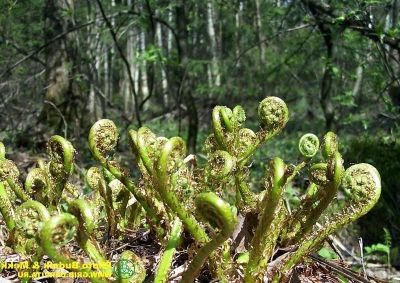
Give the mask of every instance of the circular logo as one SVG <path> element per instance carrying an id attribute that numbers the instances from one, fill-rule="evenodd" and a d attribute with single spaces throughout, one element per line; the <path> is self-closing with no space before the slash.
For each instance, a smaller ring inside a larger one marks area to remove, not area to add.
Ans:
<path id="1" fill-rule="evenodd" d="M 113 270 L 113 274 L 116 279 L 130 279 L 135 273 L 135 266 L 133 262 L 127 259 L 121 259 L 114 265 Z"/>

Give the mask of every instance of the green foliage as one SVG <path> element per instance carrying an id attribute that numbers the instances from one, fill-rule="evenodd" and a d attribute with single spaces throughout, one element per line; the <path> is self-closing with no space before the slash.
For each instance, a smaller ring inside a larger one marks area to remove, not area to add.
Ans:
<path id="1" fill-rule="evenodd" d="M 29 173 L 24 187 L 18 180 L 19 173 L 14 163 L 6 158 L 4 146 L 0 146 L 0 210 L 9 230 L 12 249 L 38 259 L 46 255 L 55 262 L 70 263 L 75 259 L 63 251 L 72 241 L 76 242 L 90 260 L 99 263 L 106 262 L 107 247 L 98 242 L 106 232 L 109 237 L 122 239 L 126 233 L 139 228 L 142 222 L 146 224 L 164 248 L 155 276 L 155 282 L 167 282 L 176 249 L 185 248 L 189 256 L 189 264 L 182 276 L 182 282 L 194 282 L 209 258 L 208 268 L 212 277 L 228 282 L 239 276 L 237 264 L 244 270 L 244 281 L 249 283 L 263 280 L 267 267 L 275 271 L 268 275 L 273 282 L 286 280 L 295 266 L 302 261 L 307 254 L 317 251 L 326 237 L 365 214 L 375 205 L 380 195 L 380 175 L 373 166 L 363 163 L 354 165 L 345 170 L 336 134 L 329 132 L 325 135 L 321 147 L 317 136 L 308 133 L 300 139 L 298 147 L 302 157 L 297 164 L 288 164 L 278 157 L 271 158 L 267 164 L 262 190 L 255 192 L 249 184 L 251 163 L 256 151 L 284 129 L 288 121 L 289 112 L 285 102 L 277 97 L 267 97 L 260 102 L 258 109 L 259 128 L 256 132 L 244 126 L 247 115 L 241 105 L 231 109 L 225 106 L 216 106 L 212 112 L 212 133 L 205 139 L 206 161 L 202 166 L 196 165 L 196 156 L 187 155 L 185 142 L 179 137 L 166 138 L 155 134 L 147 127 L 128 131 L 128 139 L 141 178 L 137 182 L 115 154 L 119 138 L 119 130 L 112 120 L 105 119 L 99 120 L 90 128 L 88 141 L 91 152 L 103 168 L 92 167 L 87 171 L 86 182 L 93 192 L 82 198 L 79 191 L 68 182 L 73 172 L 75 151 L 71 143 L 59 136 L 51 137 L 48 144 L 49 163 L 42 162 Z M 293 214 L 289 214 L 284 201 L 286 187 L 301 170 L 307 170 L 311 184 Z M 341 211 L 333 213 L 331 221 L 322 221 L 322 227 L 316 228 L 316 222 L 322 219 L 337 194 L 339 187 L 346 193 L 347 199 Z M 240 232 L 251 234 L 247 251 L 235 260 L 232 234 L 237 229 L 248 229 Z M 120 260 L 127 258 L 136 263 L 141 273 L 127 282 L 146 280 L 145 270 L 140 259 L 130 251 L 124 251 Z M 275 260 L 272 252 L 278 246 L 288 250 L 292 246 L 298 248 Z M 19 205 L 11 199 L 11 194 L 3 186 L 8 186 L 23 203 Z M 244 216 L 246 224 L 238 228 L 238 215 Z M 124 272 L 125 265 L 117 265 L 118 275 Z M 195 245 L 188 244 L 182 235 L 189 236 Z M 17 214 L 15 223 L 9 212 Z M 94 215 L 92 207 L 97 207 L 99 212 Z M 110 272 L 107 266 L 100 271 Z M 125 278 L 114 278 L 125 282 Z M 129 204 L 134 197 L 136 202 Z"/>
<path id="2" fill-rule="evenodd" d="M 326 259 L 338 259 L 338 255 L 331 249 L 326 247 L 322 247 L 318 252 L 318 255 Z"/>
<path id="3" fill-rule="evenodd" d="M 367 260 L 372 261 L 376 261 L 380 262 L 385 263 L 390 267 L 391 263 L 392 245 L 392 238 L 390 233 L 388 229 L 384 227 L 383 231 L 383 235 L 384 243 L 378 243 L 367 246 L 364 247 L 365 253 Z"/>
<path id="4" fill-rule="evenodd" d="M 386 255 L 390 253 L 390 246 L 389 246 L 385 244 L 380 243 L 376 244 L 372 244 L 374 245 L 364 247 L 365 249 L 366 255 L 371 255 L 369 254 L 375 253 L 377 252 L 386 254 Z"/>

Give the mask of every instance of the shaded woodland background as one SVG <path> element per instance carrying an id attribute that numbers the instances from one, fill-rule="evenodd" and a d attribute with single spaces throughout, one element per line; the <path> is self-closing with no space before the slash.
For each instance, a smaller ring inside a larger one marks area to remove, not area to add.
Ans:
<path id="1" fill-rule="evenodd" d="M 298 159 L 297 142 L 302 133 L 313 132 L 321 137 L 326 130 L 335 130 L 341 138 L 341 148 L 347 165 L 358 162 L 369 162 L 380 170 L 383 181 L 383 194 L 377 207 L 348 231 L 338 236 L 350 248 L 358 249 L 358 236 L 362 236 L 365 245 L 382 243 L 390 247 L 392 264 L 399 267 L 400 225 L 400 143 L 399 139 L 400 105 L 400 0 L 317 1 L 307 0 L 233 0 L 180 1 L 146 0 L 86 0 L 0 0 L 0 138 L 13 158 L 28 164 L 35 156 L 44 152 L 47 139 L 55 133 L 69 138 L 78 151 L 78 173 L 83 174 L 84 168 L 92 163 L 86 141 L 88 129 L 99 118 L 112 118 L 120 127 L 123 140 L 127 129 L 146 125 L 158 134 L 167 136 L 180 135 L 186 138 L 189 150 L 202 156 L 202 143 L 210 131 L 210 111 L 216 105 L 243 105 L 248 112 L 248 126 L 257 127 L 256 106 L 261 99 L 270 95 L 279 96 L 287 102 L 290 110 L 290 121 L 285 131 L 263 150 L 254 164 L 254 184 L 260 181 L 268 158 L 277 154 L 289 162 Z M 294 203 L 305 184 L 296 184 L 288 197 Z M 119 149 L 131 158 L 126 142 L 122 142 Z"/>

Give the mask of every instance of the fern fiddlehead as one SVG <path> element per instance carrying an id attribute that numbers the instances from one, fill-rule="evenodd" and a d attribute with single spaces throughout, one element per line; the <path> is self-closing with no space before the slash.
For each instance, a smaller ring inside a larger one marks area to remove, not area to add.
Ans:
<path id="1" fill-rule="evenodd" d="M 230 237 L 233 232 L 237 222 L 237 217 L 231 206 L 226 202 L 220 198 L 215 193 L 209 192 L 207 193 L 201 193 L 196 199 L 196 207 L 198 212 L 204 220 L 208 221 L 213 227 L 218 227 L 220 231 L 213 239 L 197 251 L 188 268 L 182 276 L 182 282 L 188 283 L 194 281 L 208 256 L 226 241 Z"/>
<path id="2" fill-rule="evenodd" d="M 308 134 L 303 135 L 300 139 L 298 147 L 300 152 L 304 157 L 308 158 L 312 158 L 318 152 L 320 143 L 318 137 L 312 133 L 308 133 Z"/>
<path id="3" fill-rule="evenodd" d="M 288 184 L 307 164 L 317 153 L 319 149 L 320 144 L 319 140 L 317 136 L 311 133 L 307 133 L 301 137 L 298 144 L 298 148 L 301 155 L 300 161 L 297 165 L 293 165 L 292 172 L 291 176 L 287 179 Z"/>
<path id="4" fill-rule="evenodd" d="M 279 133 L 285 126 L 289 119 L 289 112 L 286 104 L 281 98 L 271 96 L 266 98 L 260 102 L 258 109 L 258 115 L 260 123 L 263 129 L 262 140 L 267 140 Z"/>
<path id="5" fill-rule="evenodd" d="M 168 214 L 166 213 L 163 201 L 157 193 L 157 189 L 155 190 L 150 188 L 157 187 L 157 184 L 155 168 L 155 164 L 160 154 L 162 147 L 169 139 L 162 137 L 158 137 L 149 129 L 145 127 L 141 127 L 138 131 L 130 130 L 129 133 L 129 139 L 132 151 L 136 159 L 138 167 L 142 174 L 143 187 L 149 198 L 156 199 L 159 201 L 157 207 L 157 213 L 159 216 L 159 223 L 168 222 L 171 220 Z"/>
<path id="6" fill-rule="evenodd" d="M 56 206 L 60 200 L 64 190 L 66 187 L 69 176 L 72 174 L 74 166 L 73 165 L 75 153 L 75 150 L 70 142 L 61 136 L 56 135 L 51 137 L 48 143 L 47 150 L 50 160 L 48 167 L 52 188 L 51 189 L 50 201 L 53 206 Z"/>
<path id="7" fill-rule="evenodd" d="M 236 162 L 235 158 L 231 156 L 228 152 L 220 150 L 217 150 L 211 154 L 210 158 L 209 158 L 206 170 L 208 174 L 211 179 L 216 181 L 220 181 L 231 175 L 233 171 L 234 171 L 236 166 Z"/>
<path id="8" fill-rule="evenodd" d="M 44 205 L 37 201 L 32 200 L 28 200 L 21 205 L 17 208 L 15 213 L 16 217 L 15 225 L 15 229 L 17 245 L 17 249 L 24 254 L 29 255 L 36 254 L 39 256 L 43 255 L 40 247 L 37 243 L 37 235 L 43 223 L 49 219 L 50 215 L 47 209 Z"/>
<path id="9" fill-rule="evenodd" d="M 231 136 L 226 134 L 225 131 L 229 133 L 233 131 L 233 126 L 230 120 L 232 116 L 232 111 L 228 108 L 224 106 L 215 106 L 212 112 L 212 124 L 213 128 L 214 136 L 220 148 L 224 150 L 229 150 L 229 144 L 232 140 Z"/>
<path id="10" fill-rule="evenodd" d="M 265 268 L 266 264 L 271 256 L 273 251 L 276 240 L 282 227 L 279 222 L 283 220 L 282 213 L 283 203 L 283 199 L 282 197 L 287 178 L 286 166 L 280 158 L 274 158 L 269 165 L 269 171 L 266 180 L 266 191 L 261 204 L 262 210 L 258 226 L 257 226 L 255 234 L 252 240 L 252 248 L 249 256 L 249 260 L 245 275 L 245 282 L 254 282 L 259 277 L 263 275 L 262 272 Z"/>
<path id="11" fill-rule="evenodd" d="M 224 152 L 225 152 L 237 160 L 239 155 L 243 155 L 247 152 L 252 150 L 256 143 L 257 137 L 254 139 L 255 134 L 249 129 L 240 129 L 241 124 L 245 121 L 246 118 L 244 110 L 239 106 L 235 107 L 233 111 L 227 107 L 223 106 L 217 106 L 213 108 L 212 117 L 213 134 L 208 137 L 206 143 L 206 147 L 210 154 L 211 160 Z M 250 206 L 255 203 L 255 198 L 245 180 L 247 176 L 247 172 L 246 168 L 242 166 L 236 170 L 235 174 L 236 192 L 236 202 L 238 206 L 243 201 L 245 206 Z M 238 138 L 239 132 L 242 135 Z M 226 164 L 234 164 L 232 162 Z M 226 156 L 222 156 L 221 157 L 226 158 Z M 213 165 L 212 162 L 209 163 Z"/>
<path id="12" fill-rule="evenodd" d="M 40 243 L 44 251 L 53 261 L 69 265 L 71 270 L 77 271 L 84 272 L 88 275 L 91 270 L 80 267 L 76 268 L 74 262 L 74 260 L 69 257 L 65 251 L 61 253 L 60 249 L 75 238 L 77 234 L 79 227 L 79 222 L 77 218 L 73 215 L 68 213 L 62 213 L 52 217 L 44 223 L 39 233 Z M 98 278 L 89 278 L 90 281 L 95 282 L 104 283 L 108 281 Z"/>
<path id="13" fill-rule="evenodd" d="M 344 171 L 343 163 L 343 159 L 338 151 L 336 135 L 330 132 L 324 136 L 323 155 L 328 158 L 327 163 L 320 163 L 313 165 L 310 169 L 310 180 L 319 186 L 315 193 L 310 197 L 306 197 L 300 206 L 295 212 L 290 225 L 289 225 L 287 237 L 284 241 L 285 245 L 293 244 L 298 242 L 304 234 L 311 230 L 321 215 L 332 201 L 336 195 L 340 185 Z"/>
<path id="14" fill-rule="evenodd" d="M 17 229 L 21 231 L 27 237 L 31 238 L 36 237 L 37 233 L 40 229 L 41 223 L 46 221 L 50 218 L 50 214 L 46 207 L 41 203 L 37 201 L 33 200 L 28 200 L 19 206 L 16 210 L 16 214 L 17 220 L 16 224 Z"/>
<path id="15" fill-rule="evenodd" d="M 44 224 L 40 232 L 41 245 L 47 255 L 53 260 L 57 262 L 68 263 L 72 263 L 72 260 L 68 258 L 65 254 L 60 253 L 58 250 L 58 246 L 62 246 L 73 240 L 79 226 L 79 223 L 75 216 L 67 213 L 63 213 L 52 217 L 47 221 Z"/>
<path id="16" fill-rule="evenodd" d="M 170 177 L 175 168 L 181 163 L 186 152 L 186 147 L 184 141 L 178 137 L 173 137 L 166 142 L 162 148 L 160 155 L 155 165 L 156 175 L 156 189 L 164 202 L 180 219 L 185 227 L 199 243 L 204 243 L 208 241 L 208 237 L 201 225 L 185 208 L 172 190 L 171 181 Z"/>
<path id="17" fill-rule="evenodd" d="M 135 197 L 145 210 L 150 219 L 155 223 L 161 219 L 157 214 L 157 206 L 159 206 L 154 199 L 147 197 L 142 191 L 138 189 L 134 183 L 129 177 L 128 171 L 113 160 L 109 160 L 109 156 L 114 150 L 117 144 L 118 138 L 118 130 L 114 123 L 111 120 L 103 119 L 95 123 L 90 130 L 89 135 L 89 147 L 94 156 L 101 164 L 104 167 L 108 170 L 118 179 L 122 182 L 125 186 Z"/>
<path id="18" fill-rule="evenodd" d="M 96 203 L 100 205 L 101 201 L 102 203 L 103 201 L 105 206 L 111 206 L 110 199 L 109 200 L 105 191 L 103 191 L 103 187 L 101 186 L 100 185 L 101 180 L 104 179 L 104 175 L 98 167 L 90 167 L 86 172 L 85 179 L 86 183 L 89 187 L 91 190 L 93 195 L 91 197 L 94 201 Z M 101 197 L 103 200 L 102 202 L 100 199 Z"/>
<path id="19" fill-rule="evenodd" d="M 15 244 L 15 249 L 17 252 L 29 257 L 32 262 L 40 262 L 43 255 L 43 251 L 40 245 L 40 241 L 38 237 L 38 232 L 41 228 L 44 222 L 50 218 L 50 214 L 44 205 L 37 201 L 32 200 L 28 200 L 16 209 L 15 215 L 16 220 L 15 221 L 16 224 L 13 233 Z M 31 282 L 31 279 L 29 275 L 26 277 L 20 278 L 22 282 Z M 31 265 L 28 269 L 28 274 L 32 273 L 34 269 Z"/>
<path id="20" fill-rule="evenodd" d="M 131 147 L 134 154 L 138 159 L 139 168 L 140 168 L 143 175 L 149 174 L 150 175 L 154 174 L 154 164 L 156 160 L 160 150 L 160 146 L 168 140 L 166 138 L 158 137 L 149 129 L 145 127 L 141 127 L 137 132 L 133 130 L 129 130 L 129 135 Z"/>
<path id="21" fill-rule="evenodd" d="M 79 228 L 77 232 L 77 240 L 80 246 L 93 262 L 100 263 L 103 272 L 111 272 L 106 268 L 106 260 L 99 249 L 98 243 L 92 238 L 96 228 L 96 224 L 94 220 L 93 214 L 89 204 L 82 199 L 78 199 L 73 201 L 68 204 L 68 212 L 73 215 L 78 219 L 79 224 Z"/>
<path id="22" fill-rule="evenodd" d="M 328 161 L 326 175 L 327 183 L 324 187 L 325 191 L 323 196 L 319 202 L 309 216 L 307 222 L 305 223 L 305 227 L 304 232 L 311 228 L 312 225 L 316 222 L 319 217 L 336 195 L 336 194 L 341 183 L 342 177 L 344 172 L 343 161 L 342 156 L 337 151 L 332 157 L 332 159 Z"/>
<path id="23" fill-rule="evenodd" d="M 18 198 L 22 201 L 26 201 L 30 199 L 29 195 L 26 193 L 22 186 L 22 185 L 19 180 L 19 175 L 20 175 L 19 171 L 17 167 L 13 161 L 7 159 L 3 159 L 0 163 L 0 182 L 5 182 L 12 190 Z"/>
<path id="24" fill-rule="evenodd" d="M 25 185 L 25 189 L 32 197 L 32 198 L 43 203 L 47 202 L 49 193 L 50 193 L 49 188 L 46 171 L 40 168 L 33 168 L 28 174 L 25 180 L 24 187 Z"/>
<path id="25" fill-rule="evenodd" d="M 372 166 L 365 163 L 350 166 L 344 173 L 342 186 L 348 194 L 350 198 L 341 212 L 326 219 L 326 223 L 320 228 L 312 232 L 307 233 L 299 244 L 297 250 L 284 259 L 280 266 L 279 270 L 274 277 L 273 282 L 280 282 L 285 279 L 292 268 L 306 255 L 311 252 L 326 238 L 331 234 L 364 215 L 377 203 L 381 193 L 381 183 L 378 171 Z"/>
<path id="26" fill-rule="evenodd" d="M 268 97 L 259 103 L 258 112 L 259 119 L 262 129 L 256 135 L 252 130 L 245 128 L 241 128 L 242 123 L 244 122 L 246 117 L 243 109 L 239 106 L 235 107 L 233 111 L 226 107 L 220 106 L 215 107 L 212 114 L 213 134 L 209 139 L 211 145 L 213 138 L 217 144 L 216 148 L 221 149 L 226 151 L 237 159 L 237 166 L 235 174 L 235 180 L 237 191 L 237 204 L 249 210 L 255 210 L 256 202 L 256 198 L 247 184 L 248 171 L 246 164 L 249 159 L 260 145 L 268 140 L 281 131 L 287 123 L 289 114 L 288 109 L 284 101 L 277 97 Z M 239 204 L 241 199 L 244 205 Z"/>
<path id="27" fill-rule="evenodd" d="M 89 186 L 92 190 L 94 194 L 93 198 L 97 204 L 103 203 L 107 216 L 107 220 L 108 230 L 111 236 L 115 236 L 117 228 L 116 214 L 114 208 L 111 189 L 106 183 L 104 176 L 100 169 L 96 167 L 91 167 L 86 174 L 86 181 Z M 100 196 L 104 200 L 102 201 L 100 200 Z"/>

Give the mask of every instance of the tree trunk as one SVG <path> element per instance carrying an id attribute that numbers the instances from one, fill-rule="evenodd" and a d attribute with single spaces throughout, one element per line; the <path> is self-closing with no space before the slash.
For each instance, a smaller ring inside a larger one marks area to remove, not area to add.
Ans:
<path id="1" fill-rule="evenodd" d="M 121 86 L 123 94 L 124 108 L 124 112 L 127 117 L 129 117 L 133 114 L 131 110 L 135 109 L 134 101 L 132 93 L 132 87 L 130 81 L 128 72 L 122 70 L 123 73 L 122 76 L 123 77 Z M 126 50 L 126 56 L 130 66 L 131 74 L 135 74 L 137 72 L 136 67 L 136 49 L 135 38 L 136 40 L 135 33 L 135 27 L 130 27 L 127 33 Z M 127 5 L 130 10 L 132 5 L 132 0 L 127 0 Z"/>
<path id="2" fill-rule="evenodd" d="M 101 67 L 101 45 L 99 42 L 100 34 L 99 30 L 101 23 L 96 17 L 96 13 L 93 13 L 90 8 L 90 3 L 88 3 L 88 21 L 95 20 L 95 24 L 91 27 L 89 29 L 90 34 L 94 34 L 94 37 L 88 37 L 88 41 L 87 45 L 89 46 L 88 53 L 88 57 L 94 61 L 89 63 L 89 67 L 90 71 L 88 75 L 90 80 L 90 85 L 88 106 L 87 106 L 89 113 L 91 122 L 94 122 L 103 117 L 105 109 L 105 102 L 103 98 L 100 98 L 101 102 L 101 107 L 99 107 L 99 100 L 97 95 L 99 86 L 99 71 Z"/>
<path id="3" fill-rule="evenodd" d="M 105 45 L 103 46 L 104 50 L 104 67 L 103 65 L 104 71 L 104 79 L 103 77 L 104 83 L 104 92 L 105 96 L 109 99 L 111 99 L 112 88 L 112 84 L 110 68 L 110 52 L 107 45 Z"/>
<path id="4" fill-rule="evenodd" d="M 334 61 L 334 43 L 333 32 L 331 28 L 324 23 L 319 20 L 318 16 L 318 12 L 315 7 L 312 3 L 305 2 L 312 15 L 315 17 L 317 24 L 319 30 L 323 38 L 326 50 L 326 60 L 325 64 L 323 77 L 321 82 L 320 99 L 320 104 L 324 114 L 325 120 L 325 127 L 327 131 L 332 130 L 334 125 L 335 113 L 334 107 L 332 103 L 331 96 L 333 79 L 334 71 L 333 73 Z"/>
<path id="5" fill-rule="evenodd" d="M 188 74 L 186 74 L 186 70 L 189 58 L 188 57 L 188 33 L 187 28 L 188 24 L 186 16 L 185 5 L 181 3 L 176 6 L 176 22 L 178 37 L 178 49 L 179 57 L 180 61 L 177 91 L 180 92 L 178 95 L 183 97 L 185 104 L 187 108 L 188 126 L 188 134 L 187 141 L 189 152 L 193 153 L 196 152 L 196 145 L 198 130 L 198 116 L 196 104 L 192 92 L 190 77 L 188 79 Z"/>
<path id="6" fill-rule="evenodd" d="M 115 44 L 111 44 L 111 46 L 106 46 L 109 47 L 109 53 L 107 50 L 107 62 L 108 66 L 107 73 L 108 87 L 108 91 L 107 95 L 111 100 L 114 93 L 114 67 L 118 61 L 116 61 L 116 59 Z M 113 27 L 115 27 L 115 17 L 111 17 L 110 19 L 112 28 Z M 111 0 L 111 10 L 112 8 L 113 10 L 116 5 L 116 4 L 115 0 Z"/>
<path id="7" fill-rule="evenodd" d="M 161 85 L 161 91 L 163 106 L 168 109 L 169 98 L 168 100 L 168 80 L 165 68 L 165 64 L 161 61 L 160 60 L 160 65 Z M 157 45 L 160 50 L 161 56 L 163 56 L 163 46 L 162 29 L 161 25 L 158 21 L 156 24 L 156 39 Z"/>
<path id="8" fill-rule="evenodd" d="M 74 46 L 76 39 L 76 34 L 71 32 L 49 45 L 45 50 L 46 62 L 46 69 L 45 73 L 46 81 L 46 92 L 44 96 L 46 101 L 41 116 L 48 122 L 50 127 L 56 127 L 58 131 L 64 124 L 64 119 L 69 121 L 78 122 L 77 115 L 81 113 L 82 105 L 78 88 L 73 82 L 74 73 L 76 72 L 77 53 Z M 72 12 L 74 8 L 73 0 L 48 0 L 44 8 L 45 27 L 44 32 L 46 42 L 50 41 L 55 37 L 69 30 L 73 25 Z M 75 124 L 73 127 L 80 126 Z"/>
<path id="9" fill-rule="evenodd" d="M 241 31 L 241 20 L 243 9 L 243 2 L 241 1 L 239 1 L 239 3 L 237 11 L 235 14 L 235 48 L 236 46 L 235 52 L 236 58 L 239 58 L 241 50 L 240 52 L 240 48 L 241 49 L 240 45 L 241 35 L 240 37 Z M 240 61 L 239 59 L 238 65 L 240 65 Z"/>
<path id="10" fill-rule="evenodd" d="M 167 37 L 167 49 L 169 56 L 171 52 L 173 47 L 173 33 L 170 28 L 169 30 L 168 28 Z M 168 23 L 172 24 L 174 20 L 174 13 L 171 7 L 169 10 L 168 8 Z"/>
<path id="11" fill-rule="evenodd" d="M 69 77 L 71 72 L 69 66 L 70 60 L 67 48 L 67 38 L 64 38 L 52 44 L 46 49 L 46 80 L 48 83 L 45 96 L 46 100 L 50 101 L 59 106 L 66 98 L 66 94 L 70 88 L 70 81 Z M 63 0 L 49 0 L 46 4 L 44 13 L 45 19 L 45 40 L 49 41 L 56 36 L 68 30 L 69 23 L 68 19 L 62 16 L 63 11 L 68 10 L 67 2 Z"/>
<path id="12" fill-rule="evenodd" d="M 363 78 L 363 66 L 360 64 L 356 69 L 356 79 L 352 92 L 353 97 L 357 100 L 361 91 L 362 84 Z M 357 55 L 356 57 L 358 57 Z"/>
<path id="13" fill-rule="evenodd" d="M 210 46 L 212 58 L 211 63 L 211 71 L 212 83 L 211 87 L 215 86 L 219 87 L 221 83 L 221 78 L 219 69 L 218 50 L 217 44 L 216 35 L 214 24 L 214 11 L 213 4 L 212 0 L 208 0 L 207 3 L 207 29 L 209 37 L 210 42 Z"/>
<path id="14" fill-rule="evenodd" d="M 256 10 L 256 26 L 259 44 L 260 60 L 261 66 L 264 66 L 265 64 L 265 56 L 266 46 L 265 37 L 263 32 L 262 23 L 261 9 L 260 4 L 260 0 L 255 0 Z"/>
<path id="15" fill-rule="evenodd" d="M 327 56 L 325 66 L 324 74 L 322 79 L 321 86 L 320 102 L 325 118 L 326 130 L 332 130 L 334 122 L 334 108 L 331 99 L 331 95 L 333 76 L 333 59 L 334 45 L 332 37 L 332 33 L 330 29 L 326 29 L 320 25 L 320 29 L 323 35 L 326 48 Z"/>
<path id="16" fill-rule="evenodd" d="M 143 59 L 143 60 L 140 65 L 140 96 L 142 101 L 148 97 L 149 95 L 148 77 L 147 74 L 147 64 L 146 59 Z M 140 35 L 140 53 L 143 55 L 146 51 L 146 39 L 145 32 L 141 30 Z M 148 104 L 147 102 L 142 105 L 144 111 L 148 108 Z"/>

